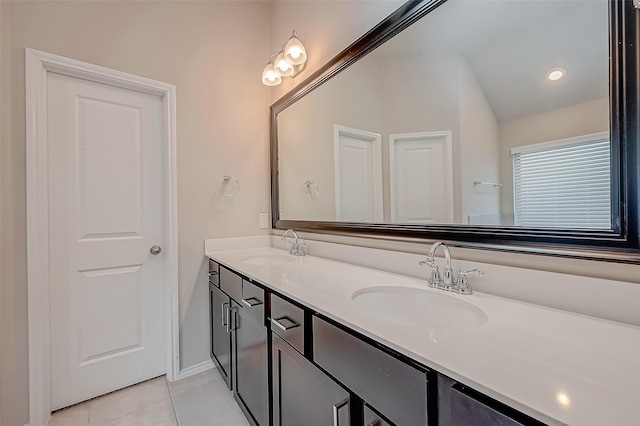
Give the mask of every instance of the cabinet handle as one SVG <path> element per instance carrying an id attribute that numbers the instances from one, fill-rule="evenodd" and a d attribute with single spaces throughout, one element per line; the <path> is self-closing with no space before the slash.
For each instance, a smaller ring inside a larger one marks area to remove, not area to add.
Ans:
<path id="1" fill-rule="evenodd" d="M 222 326 L 227 326 L 228 320 L 227 322 L 228 316 L 228 312 L 226 307 L 228 304 L 229 303 L 225 302 L 223 303 L 222 304 L 222 319 L 221 317 Z"/>
<path id="2" fill-rule="evenodd" d="M 233 307 L 229 309 L 230 315 L 228 332 L 230 332 L 236 330 L 238 322 L 237 319 L 237 307 Z"/>
<path id="3" fill-rule="evenodd" d="M 349 398 L 347 398 L 333 405 L 333 425 L 335 426 L 339 426 L 339 410 L 343 407 L 349 404 Z"/>
<path id="4" fill-rule="evenodd" d="M 211 277 L 219 275 L 219 272 L 215 271 L 211 271 L 207 274 L 209 274 L 210 277 L 211 275 Z"/>
<path id="5" fill-rule="evenodd" d="M 287 331 L 291 329 L 299 326 L 300 324 L 296 323 L 286 316 L 282 316 L 284 317 L 276 318 L 271 320 L 272 324 L 284 331 Z"/>
<path id="6" fill-rule="evenodd" d="M 252 307 L 257 306 L 262 304 L 263 302 L 258 299 L 254 297 L 251 297 L 247 299 L 241 299 L 242 303 L 249 307 Z"/>

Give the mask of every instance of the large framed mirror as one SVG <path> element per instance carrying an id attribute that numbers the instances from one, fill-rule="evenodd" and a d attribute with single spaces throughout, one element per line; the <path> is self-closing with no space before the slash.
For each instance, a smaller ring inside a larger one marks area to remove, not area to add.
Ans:
<path id="1" fill-rule="evenodd" d="M 271 106 L 272 218 L 274 228 L 381 238 L 440 240 L 459 246 L 640 263 L 638 224 L 638 78 L 636 36 L 637 11 L 631 1 L 517 0 L 425 0 L 408 2 L 331 61 Z"/>

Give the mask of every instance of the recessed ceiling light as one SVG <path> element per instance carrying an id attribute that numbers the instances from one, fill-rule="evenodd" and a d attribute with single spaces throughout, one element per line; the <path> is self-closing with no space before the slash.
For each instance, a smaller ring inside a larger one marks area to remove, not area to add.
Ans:
<path id="1" fill-rule="evenodd" d="M 552 81 L 556 81 L 562 78 L 563 78 L 567 71 L 562 68 L 553 68 L 547 75 L 547 79 L 548 79 Z"/>

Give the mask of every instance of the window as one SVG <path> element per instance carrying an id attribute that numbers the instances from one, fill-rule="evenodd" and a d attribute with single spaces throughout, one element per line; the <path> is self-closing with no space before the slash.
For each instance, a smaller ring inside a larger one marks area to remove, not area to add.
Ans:
<path id="1" fill-rule="evenodd" d="M 610 146 L 609 133 L 601 133 L 514 148 L 512 149 L 514 181 L 514 222 L 518 226 L 546 228 L 555 227 L 577 229 L 581 228 L 596 229 L 611 229 L 610 158 Z"/>

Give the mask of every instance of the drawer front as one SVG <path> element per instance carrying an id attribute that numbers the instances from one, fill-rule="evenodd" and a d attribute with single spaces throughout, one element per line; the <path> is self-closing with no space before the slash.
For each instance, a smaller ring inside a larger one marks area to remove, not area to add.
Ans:
<path id="1" fill-rule="evenodd" d="M 228 295 L 237 302 L 240 303 L 242 296 L 242 278 L 238 275 L 223 266 L 220 266 L 220 288 Z"/>
<path id="2" fill-rule="evenodd" d="M 209 281 L 213 284 L 218 287 L 220 287 L 219 274 L 219 264 L 214 261 L 210 259 L 209 260 L 209 268 L 208 272 L 209 276 Z"/>
<path id="3" fill-rule="evenodd" d="M 265 290 L 246 280 L 243 280 L 242 285 L 242 296 L 241 305 L 246 314 L 264 326 L 265 316 Z"/>
<path id="4" fill-rule="evenodd" d="M 508 407 L 503 405 L 496 401 L 491 401 L 486 397 L 471 389 L 466 388 L 464 385 L 457 383 L 451 389 L 451 404 L 450 409 L 451 425 L 485 426 L 483 425 L 502 426 L 536 425 L 540 423 Z M 522 423 L 507 415 L 504 411 L 513 411 L 517 417 L 522 417 Z M 485 403 L 479 399 L 488 399 Z"/>
<path id="5" fill-rule="evenodd" d="M 314 361 L 364 400 L 396 425 L 426 426 L 428 421 L 427 406 L 427 374 L 403 362 L 381 350 L 314 316 L 313 321 L 313 341 Z"/>
<path id="6" fill-rule="evenodd" d="M 460 425 L 471 426 L 482 426 L 486 425 L 497 426 L 514 426 L 518 425 L 537 426 L 545 426 L 543 423 L 513 408 L 501 403 L 444 375 L 438 373 L 438 424 L 442 426 L 456 426 Z"/>
<path id="7" fill-rule="evenodd" d="M 304 311 L 300 308 L 272 293 L 271 300 L 271 330 L 280 336 L 298 351 L 304 355 Z"/>

